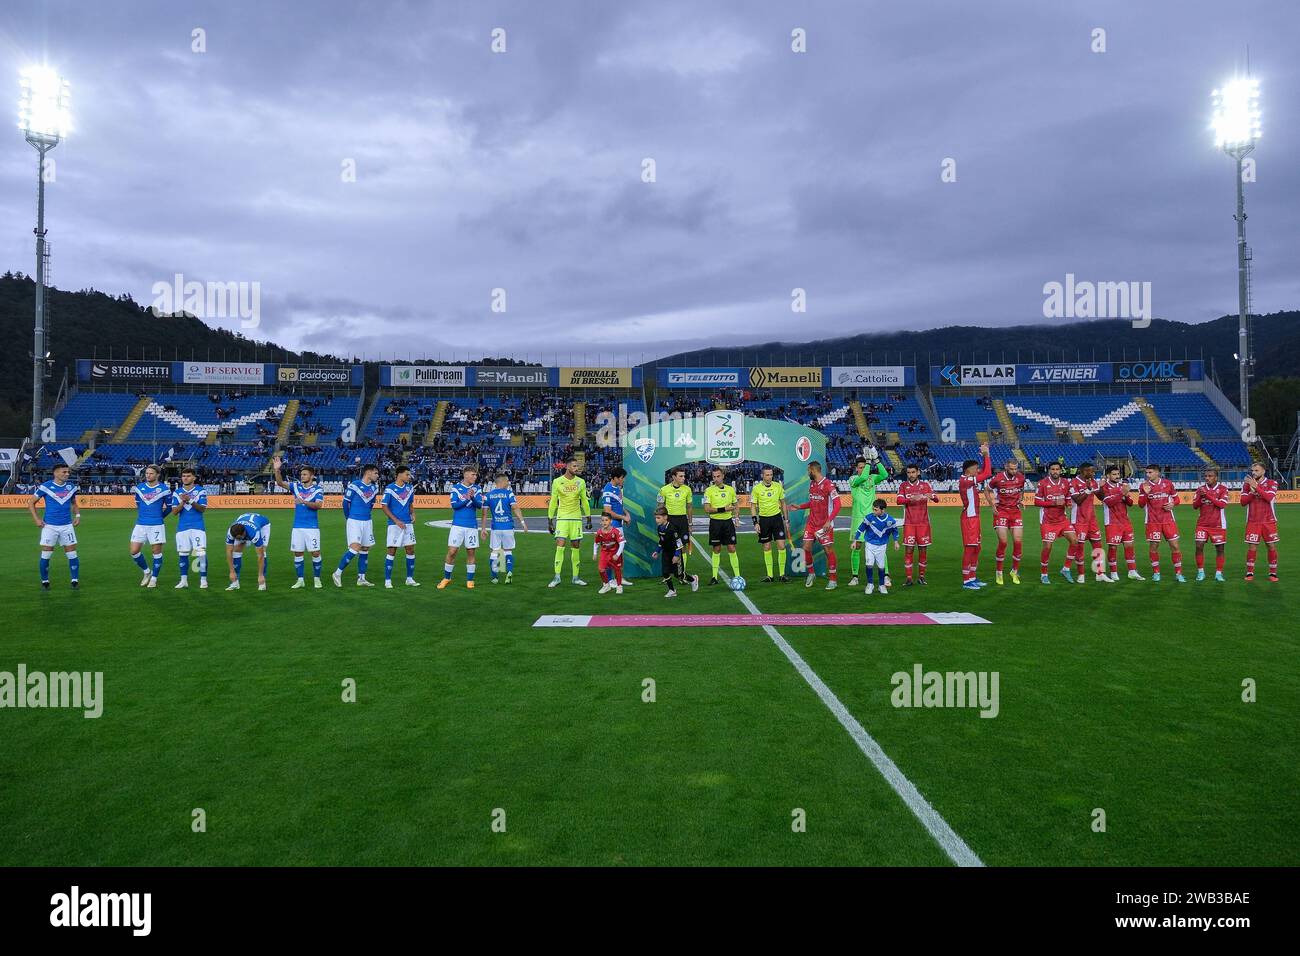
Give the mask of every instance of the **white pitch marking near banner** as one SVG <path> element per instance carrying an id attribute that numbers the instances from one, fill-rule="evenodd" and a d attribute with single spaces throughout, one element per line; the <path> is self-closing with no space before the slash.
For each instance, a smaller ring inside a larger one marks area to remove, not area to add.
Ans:
<path id="1" fill-rule="evenodd" d="M 858 747 L 954 863 L 963 867 L 983 867 L 984 863 L 920 792 L 824 682 L 774 627 L 765 624 L 762 629 L 790 662 L 849 734 Z M 732 591 L 752 615 L 758 616 L 762 613 L 743 591 Z M 692 540 L 699 549 L 699 544 L 692 535 Z"/>

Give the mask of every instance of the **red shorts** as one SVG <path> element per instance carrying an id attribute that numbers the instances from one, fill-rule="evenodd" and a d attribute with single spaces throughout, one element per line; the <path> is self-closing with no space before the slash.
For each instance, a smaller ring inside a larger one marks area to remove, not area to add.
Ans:
<path id="1" fill-rule="evenodd" d="M 996 528 L 1019 528 L 1023 527 L 1023 517 L 1021 512 L 1001 512 L 995 511 L 993 525 Z"/>
<path id="2" fill-rule="evenodd" d="M 910 547 L 915 546 L 926 547 L 931 544 L 931 525 L 927 523 L 905 524 L 902 531 L 902 545 Z"/>
<path id="3" fill-rule="evenodd" d="M 602 551 L 599 556 L 598 568 L 601 572 L 612 569 L 621 575 L 623 564 L 623 557 L 615 557 Z"/>
<path id="4" fill-rule="evenodd" d="M 974 546 L 981 544 L 981 522 L 979 516 L 970 516 L 963 514 L 960 521 L 963 546 Z"/>
<path id="5" fill-rule="evenodd" d="M 1221 545 L 1226 543 L 1226 529 L 1220 526 L 1204 527 L 1198 526 L 1195 528 L 1194 539 L 1196 542 L 1201 543 L 1208 541 L 1216 545 Z"/>
<path id="6" fill-rule="evenodd" d="M 1050 543 L 1069 532 L 1073 532 L 1073 526 L 1067 521 L 1046 523 L 1040 527 L 1042 540 L 1046 543 Z"/>
<path id="7" fill-rule="evenodd" d="M 1106 540 L 1108 544 L 1115 545 L 1123 543 L 1130 544 L 1134 542 L 1134 530 L 1131 524 L 1108 524 L 1106 527 Z"/>
<path id="8" fill-rule="evenodd" d="M 823 526 L 819 526 L 814 529 L 812 525 L 806 525 L 803 534 L 803 539 L 806 549 L 809 541 L 815 541 L 825 547 L 832 547 L 834 538 L 834 529 L 827 529 Z"/>
<path id="9" fill-rule="evenodd" d="M 1251 544 L 1257 544 L 1261 542 L 1270 543 L 1277 543 L 1279 539 L 1276 521 L 1267 521 L 1263 522 L 1251 521 L 1246 524 L 1245 541 Z"/>
<path id="10" fill-rule="evenodd" d="M 1094 521 L 1089 523 L 1075 522 L 1074 529 L 1079 540 L 1086 540 L 1097 542 L 1102 540 L 1102 533 L 1100 528 Z"/>
<path id="11" fill-rule="evenodd" d="M 1162 540 L 1173 542 L 1179 541 L 1179 533 L 1177 525 L 1172 517 L 1166 517 L 1146 524 L 1146 537 L 1149 542 L 1158 542 Z"/>

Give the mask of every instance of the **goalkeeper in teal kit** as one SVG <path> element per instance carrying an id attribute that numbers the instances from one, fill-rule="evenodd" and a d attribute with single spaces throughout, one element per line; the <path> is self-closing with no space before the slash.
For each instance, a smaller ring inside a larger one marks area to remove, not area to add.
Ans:
<path id="1" fill-rule="evenodd" d="M 857 585 L 864 546 L 862 538 L 857 530 L 871 512 L 876 495 L 876 486 L 890 477 L 880 458 L 880 454 L 874 446 L 868 446 L 855 462 L 855 474 L 850 480 L 850 489 L 852 500 L 852 513 L 849 527 L 852 529 L 851 554 L 852 577 L 849 583 L 851 587 Z M 887 563 L 883 580 L 888 581 Z"/>

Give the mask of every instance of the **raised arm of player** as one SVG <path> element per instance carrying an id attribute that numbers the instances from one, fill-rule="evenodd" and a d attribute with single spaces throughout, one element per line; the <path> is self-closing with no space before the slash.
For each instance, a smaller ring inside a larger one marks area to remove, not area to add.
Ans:
<path id="1" fill-rule="evenodd" d="M 274 480 L 274 484 L 278 487 L 285 490 L 290 490 L 289 484 L 284 481 L 282 474 L 282 458 L 277 455 L 272 460 Z"/>

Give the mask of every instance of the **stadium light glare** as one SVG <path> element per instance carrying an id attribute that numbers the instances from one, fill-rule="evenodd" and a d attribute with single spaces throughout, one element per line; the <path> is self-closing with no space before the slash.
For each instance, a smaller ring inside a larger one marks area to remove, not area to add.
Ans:
<path id="1" fill-rule="evenodd" d="M 30 143 L 51 146 L 57 145 L 70 132 L 70 84 L 55 71 L 45 66 L 36 66 L 24 69 L 20 75 L 19 127 Z"/>
<path id="2" fill-rule="evenodd" d="M 1256 78 L 1235 78 L 1212 92 L 1214 110 L 1212 121 L 1216 146 L 1227 149 L 1254 143 L 1262 135 L 1259 84 Z"/>

